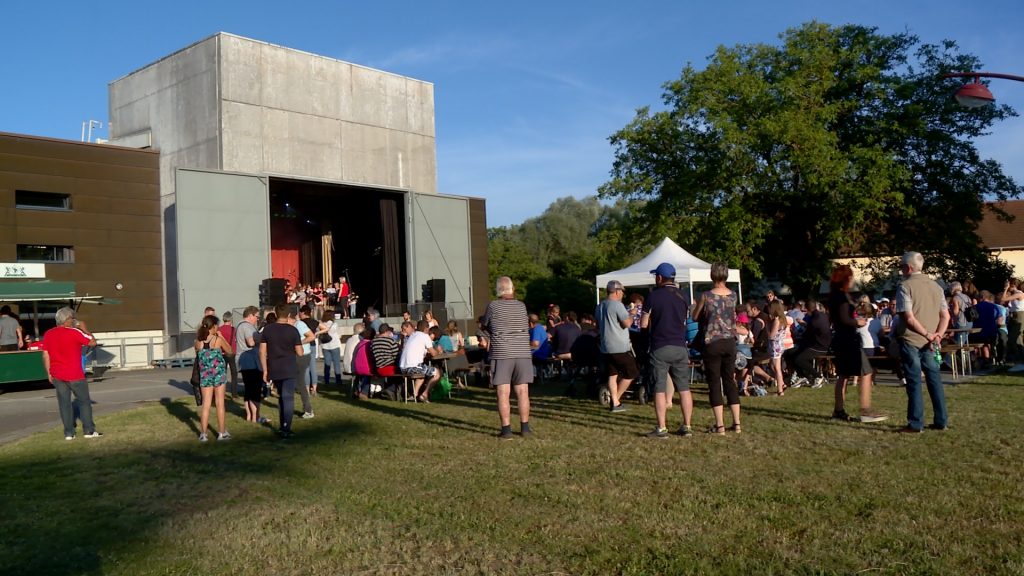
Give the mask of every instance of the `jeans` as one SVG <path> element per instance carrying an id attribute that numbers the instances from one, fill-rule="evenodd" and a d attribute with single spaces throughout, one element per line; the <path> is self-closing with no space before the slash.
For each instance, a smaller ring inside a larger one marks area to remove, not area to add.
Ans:
<path id="1" fill-rule="evenodd" d="M 83 434 L 90 434 L 96 431 L 93 419 L 91 402 L 87 380 L 71 381 L 65 381 L 54 378 L 53 382 L 56 392 L 60 416 L 64 427 L 64 436 L 75 436 L 76 425 L 74 408 L 78 408 L 79 416 L 82 422 Z M 72 393 L 75 397 L 72 402 Z"/>
<path id="2" fill-rule="evenodd" d="M 707 344 L 703 356 L 711 406 L 715 407 L 723 405 L 723 390 L 729 406 L 740 404 L 739 395 L 735 379 L 736 342 L 735 338 L 723 338 Z"/>
<path id="3" fill-rule="evenodd" d="M 291 430 L 294 410 L 294 398 L 296 383 L 296 378 L 274 379 L 274 383 L 278 390 L 279 396 L 279 411 L 280 431 L 287 432 Z"/>
<path id="4" fill-rule="evenodd" d="M 297 358 L 297 374 L 295 379 L 297 387 L 302 399 L 303 409 L 304 412 L 313 412 L 309 389 L 311 370 L 315 369 L 311 355 L 306 354 Z"/>
<path id="5" fill-rule="evenodd" d="M 931 345 L 920 349 L 905 341 L 900 341 L 900 352 L 901 362 L 905 377 L 908 400 L 907 415 L 908 427 L 918 430 L 924 429 L 924 408 L 921 387 L 921 378 L 923 369 L 929 395 L 931 400 L 934 414 L 934 425 L 938 427 L 945 427 L 947 423 L 947 413 L 944 395 L 944 390 L 938 364 L 935 359 Z"/>
<path id="6" fill-rule="evenodd" d="M 340 348 L 330 349 L 323 348 L 324 378 L 324 385 L 329 384 L 332 366 L 339 384 L 342 376 L 341 361 L 341 354 L 342 350 Z"/>

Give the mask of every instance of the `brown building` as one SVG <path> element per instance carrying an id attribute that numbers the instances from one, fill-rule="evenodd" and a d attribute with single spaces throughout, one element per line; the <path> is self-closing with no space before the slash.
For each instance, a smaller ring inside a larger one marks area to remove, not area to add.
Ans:
<path id="1" fill-rule="evenodd" d="M 79 314 L 93 332 L 164 331 L 164 322 L 161 232 L 159 154 L 153 151 L 84 143 L 0 132 L 0 263 L 44 263 L 46 280 L 74 283 L 75 296 L 101 296 L 121 302 L 108 305 L 82 304 Z M 51 313 L 60 304 L 54 302 L 38 308 Z M 0 280 L 9 289 L 16 280 Z"/>

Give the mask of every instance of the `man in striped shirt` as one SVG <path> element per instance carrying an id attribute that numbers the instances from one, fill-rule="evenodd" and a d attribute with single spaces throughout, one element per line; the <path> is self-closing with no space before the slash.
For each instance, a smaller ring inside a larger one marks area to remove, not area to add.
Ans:
<path id="1" fill-rule="evenodd" d="M 533 380 L 533 371 L 528 314 L 524 304 L 515 299 L 513 282 L 508 276 L 502 276 L 496 282 L 496 300 L 489 303 L 481 325 L 488 339 L 492 383 L 496 386 L 501 430 L 498 437 L 504 440 L 513 438 L 510 422 L 510 393 L 513 388 L 516 394 L 521 426 L 521 436 L 530 435 L 528 386 Z"/>

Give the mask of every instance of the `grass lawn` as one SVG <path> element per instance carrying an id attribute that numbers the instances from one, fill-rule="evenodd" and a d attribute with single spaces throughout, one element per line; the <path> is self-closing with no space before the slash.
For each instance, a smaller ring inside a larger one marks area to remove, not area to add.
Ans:
<path id="1" fill-rule="evenodd" d="M 230 442 L 197 443 L 195 410 L 189 398 L 98 419 L 104 439 L 64 441 L 58 428 L 0 448 L 0 574 L 685 574 L 1024 574 L 1024 376 L 1002 375 L 946 389 L 952 430 L 911 436 L 892 433 L 904 421 L 905 395 L 902 388 L 877 388 L 875 406 L 894 417 L 887 423 L 867 425 L 830 422 L 832 388 L 793 390 L 784 397 L 744 398 L 743 434 L 653 440 L 641 436 L 653 427 L 653 408 L 634 405 L 629 413 L 612 415 L 592 401 L 565 399 L 553 387 L 534 390 L 533 438 L 497 441 L 493 394 L 476 388 L 442 404 L 410 405 L 381 401 L 355 402 L 332 390 L 315 399 L 316 419 L 295 419 L 296 438 L 281 442 L 268 430 L 229 414 Z M 695 385 L 695 429 L 711 423 L 706 390 Z M 855 413 L 856 389 L 848 394 Z M 680 423 L 676 408 L 669 425 Z"/>

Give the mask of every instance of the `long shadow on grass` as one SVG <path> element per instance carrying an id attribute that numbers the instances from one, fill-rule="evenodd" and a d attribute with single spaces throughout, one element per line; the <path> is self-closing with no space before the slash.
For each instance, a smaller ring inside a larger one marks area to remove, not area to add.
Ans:
<path id="1" fill-rule="evenodd" d="M 744 414 L 749 414 L 801 423 L 807 423 L 827 426 L 850 427 L 856 427 L 862 430 L 873 432 L 891 432 L 891 427 L 881 426 L 866 426 L 859 424 L 830 419 L 827 414 L 812 414 L 753 405 L 743 404 L 742 410 Z"/>
<path id="2" fill-rule="evenodd" d="M 444 416 L 431 412 L 431 407 L 443 403 L 419 404 L 411 404 L 387 402 L 375 400 L 361 401 L 347 400 L 341 397 L 340 401 L 350 406 L 397 417 L 406 418 L 431 425 L 447 427 L 473 433 L 489 435 L 494 431 L 475 422 Z M 445 405 L 452 402 L 445 401 Z"/>
<path id="3" fill-rule="evenodd" d="M 0 463 L 0 505 L 5 512 L 0 517 L 0 574 L 42 574 L 53 575 L 102 574 L 112 570 L 121 557 L 133 554 L 136 547 L 150 545 L 155 532 L 167 531 L 167 523 L 200 510 L 216 518 L 218 509 L 235 500 L 224 489 L 243 495 L 256 483 L 297 477 L 309 466 L 308 457 L 322 454 L 316 448 L 329 444 L 332 456 L 360 449 L 361 442 L 338 443 L 336 438 L 366 435 L 364 428 L 352 422 L 302 423 L 296 426 L 297 437 L 283 442 L 272 435 L 201 444 L 193 440 L 142 446 L 118 445 L 117 435 L 108 429 L 106 439 L 40 445 L 38 449 L 5 457 Z M 182 401 L 177 408 L 164 405 L 168 412 L 181 419 L 194 410 Z"/>
<path id="4" fill-rule="evenodd" d="M 556 395 L 536 396 L 531 391 L 531 416 L 584 427 L 615 431 L 620 430 L 623 423 L 638 424 L 645 420 L 642 415 L 635 412 L 612 415 L 595 403 L 591 405 L 580 405 Z M 474 393 L 468 396 L 461 394 L 443 402 L 444 403 L 467 408 L 480 409 L 493 412 L 497 409 L 492 394 Z M 637 412 L 641 412 L 643 407 L 636 406 Z M 513 413 L 515 408 L 513 399 Z"/>

